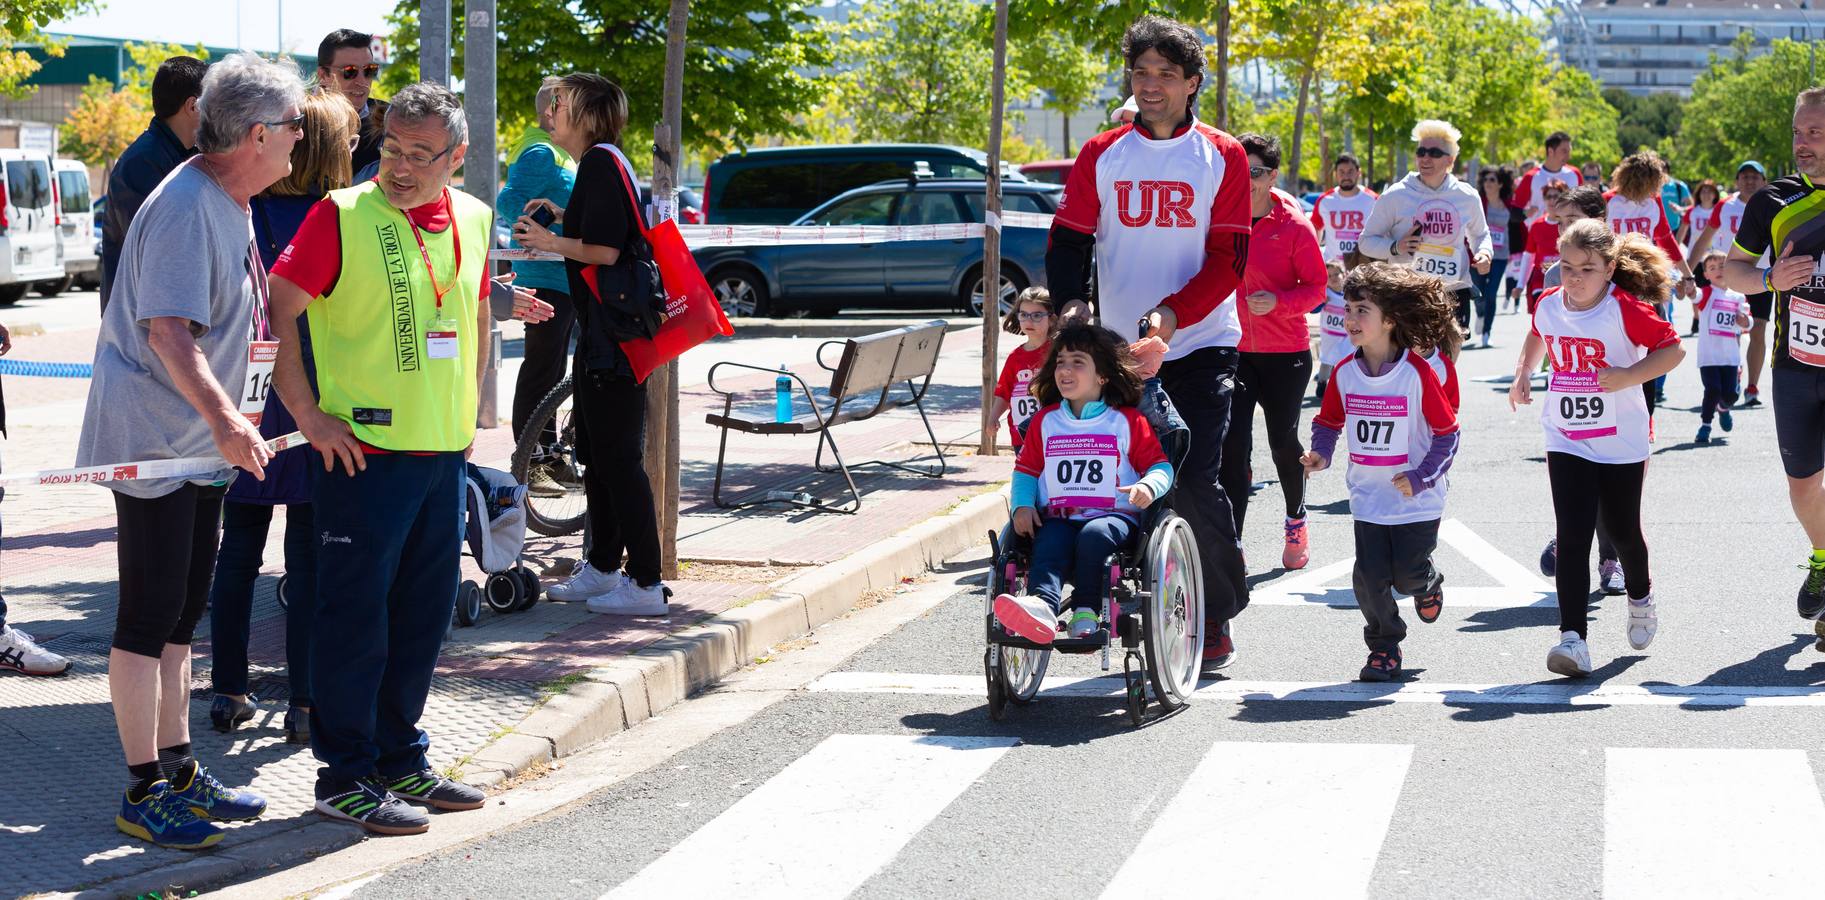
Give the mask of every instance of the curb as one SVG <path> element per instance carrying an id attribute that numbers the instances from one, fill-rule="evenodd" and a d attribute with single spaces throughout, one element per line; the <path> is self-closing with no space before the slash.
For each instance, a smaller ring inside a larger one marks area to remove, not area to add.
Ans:
<path id="1" fill-rule="evenodd" d="M 488 790 L 646 721 L 763 656 L 776 644 L 804 635 L 850 610 L 865 590 L 895 587 L 904 578 L 920 575 L 974 544 L 1007 521 L 1008 486 L 1003 485 L 839 560 L 774 585 L 772 594 L 671 634 L 644 649 L 586 674 L 584 680 L 549 698 L 508 733 L 476 751 L 463 765 L 465 782 Z M 204 890 L 359 843 L 365 836 L 359 827 L 306 815 L 293 827 L 163 867 L 102 882 L 83 890 L 78 897 L 131 896 Z"/>

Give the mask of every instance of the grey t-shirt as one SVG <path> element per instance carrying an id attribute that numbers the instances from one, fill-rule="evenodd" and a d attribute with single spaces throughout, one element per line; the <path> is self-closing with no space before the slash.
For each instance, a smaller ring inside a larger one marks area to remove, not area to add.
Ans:
<path id="1" fill-rule="evenodd" d="M 192 160 L 174 170 L 150 195 L 129 227 L 97 343 L 92 378 L 77 455 L 77 466 L 104 465 L 143 460 L 217 455 L 209 424 L 181 393 L 148 342 L 150 320 L 163 317 L 189 319 L 198 346 L 223 390 L 236 400 L 245 380 L 256 299 L 248 265 L 252 233 L 250 215 Z M 146 499 L 167 495 L 183 485 L 183 478 L 111 482 L 107 486 L 129 496 Z M 225 483 L 235 472 L 226 468 L 210 475 L 189 480 L 201 484 Z"/>

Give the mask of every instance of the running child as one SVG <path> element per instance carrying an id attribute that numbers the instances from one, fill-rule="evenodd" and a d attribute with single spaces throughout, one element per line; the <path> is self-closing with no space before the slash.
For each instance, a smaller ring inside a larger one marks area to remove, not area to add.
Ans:
<path id="1" fill-rule="evenodd" d="M 1143 383 L 1126 342 L 1114 332 L 1100 326 L 1073 323 L 1056 333 L 1043 367 L 1032 383 L 1032 392 L 1043 405 L 1030 422 L 1012 482 L 1013 528 L 1018 534 L 1034 538 L 1029 580 L 1032 596 L 999 595 L 992 606 L 997 620 L 1009 632 L 1040 644 L 1050 644 L 1056 636 L 1066 578 L 1072 585 L 1072 611 L 1067 628 L 1072 639 L 1096 634 L 1109 554 L 1133 539 L 1140 513 L 1171 487 L 1174 472 L 1145 416 L 1137 408 Z"/>
<path id="2" fill-rule="evenodd" d="M 1623 620 L 1631 647 L 1646 649 L 1657 633 L 1657 615 L 1641 521 L 1642 491 L 1649 448 L 1648 407 L 1641 386 L 1675 368 L 1685 354 L 1673 327 L 1642 298 L 1665 296 L 1670 288 L 1671 260 L 1642 233 L 1618 236 L 1603 221 L 1585 220 L 1568 227 L 1559 240 L 1561 288 L 1541 297 L 1510 388 L 1511 407 L 1532 403 L 1530 373 L 1547 357 L 1552 363 L 1542 417 L 1559 552 L 1573 560 L 1587 560 L 1600 512 L 1623 567 L 1629 614 Z M 1560 637 L 1547 656 L 1547 669 L 1562 676 L 1585 677 L 1592 669 L 1587 641 L 1589 569 L 1580 564 L 1556 566 L 1555 576 L 1560 616 Z"/>
<path id="3" fill-rule="evenodd" d="M 992 418 L 999 420 L 1006 416 L 1010 429 L 1010 443 L 1017 454 L 1021 450 L 1025 431 L 1032 416 L 1038 411 L 1040 404 L 1029 392 L 1029 386 L 1045 361 L 1051 336 L 1056 327 L 1056 311 L 1048 290 L 1043 287 L 1028 287 L 1018 296 L 1013 308 L 1003 317 L 1002 327 L 1005 332 L 1023 336 L 1026 342 L 1011 352 L 1004 363 L 995 388 Z"/>
<path id="4" fill-rule="evenodd" d="M 1318 357 L 1319 369 L 1315 383 L 1314 398 L 1322 401 L 1328 379 L 1333 368 L 1333 364 L 1351 351 L 1350 339 L 1344 327 L 1346 305 L 1343 293 L 1345 267 L 1342 259 L 1331 259 L 1326 262 L 1327 277 L 1325 302 L 1320 309 L 1320 336 Z"/>
<path id="5" fill-rule="evenodd" d="M 1393 591 L 1413 596 L 1416 615 L 1427 624 L 1440 618 L 1443 602 L 1442 577 L 1432 562 L 1446 495 L 1446 475 L 1458 449 L 1460 437 L 1456 415 L 1435 371 L 1418 351 L 1433 350 L 1445 357 L 1460 339 L 1453 301 L 1438 278 L 1388 263 L 1371 263 L 1352 270 L 1345 281 L 1347 331 L 1356 353 L 1338 360 L 1312 431 L 1311 448 L 1302 458 L 1308 477 L 1328 468 L 1341 434 L 1347 443 L 1349 466 L 1346 474 L 1355 534 L 1354 593 L 1366 622 L 1363 633 L 1370 652 L 1359 679 L 1386 683 L 1402 673 L 1401 643 L 1407 633 Z"/>
<path id="6" fill-rule="evenodd" d="M 1709 444 L 1711 437 L 1711 425 L 1715 414 L 1723 431 L 1730 432 L 1734 426 L 1730 409 L 1738 398 L 1738 375 L 1742 362 L 1740 337 L 1751 324 L 1746 297 L 1725 287 L 1720 282 L 1728 254 L 1712 251 L 1703 257 L 1701 270 L 1706 283 L 1695 303 L 1695 314 L 1700 323 L 1697 350 L 1699 370 L 1704 391 L 1701 406 L 1701 426 L 1694 441 L 1699 444 Z"/>

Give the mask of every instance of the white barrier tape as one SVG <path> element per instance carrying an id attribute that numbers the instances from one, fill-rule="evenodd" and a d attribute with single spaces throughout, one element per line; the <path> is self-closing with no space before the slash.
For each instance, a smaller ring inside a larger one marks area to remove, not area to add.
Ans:
<path id="1" fill-rule="evenodd" d="M 689 248 L 694 250 L 709 247 L 842 244 L 867 244 L 916 241 L 961 240 L 984 237 L 987 225 L 973 223 L 908 226 L 777 226 L 755 225 L 680 225 L 679 230 Z M 1004 212 L 1000 220 L 1001 227 L 1050 229 L 1053 218 L 1050 214 Z M 559 254 L 526 249 L 496 249 L 489 252 L 490 260 L 545 261 L 563 259 Z"/>
<path id="2" fill-rule="evenodd" d="M 44 485 L 91 484 L 148 479 L 187 478 L 211 474 L 229 466 L 220 456 L 209 456 L 133 462 L 118 464 L 0 474 L 0 484 L 26 483 Z M 308 443 L 299 431 L 266 441 L 267 447 L 273 454 Z"/>

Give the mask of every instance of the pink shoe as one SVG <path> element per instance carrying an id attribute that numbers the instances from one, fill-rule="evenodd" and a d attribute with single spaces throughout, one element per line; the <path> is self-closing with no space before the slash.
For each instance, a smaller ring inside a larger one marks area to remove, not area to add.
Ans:
<path id="1" fill-rule="evenodd" d="M 1001 594 L 995 599 L 993 610 L 997 622 L 1009 633 L 1040 645 L 1050 645 L 1057 635 L 1057 616 L 1044 601 L 1034 596 L 1026 595 L 1017 597 L 1009 594 Z"/>
<path id="2" fill-rule="evenodd" d="M 1282 560 L 1282 567 L 1288 570 L 1302 569 L 1307 565 L 1309 558 L 1309 542 L 1306 518 L 1288 518 L 1285 522 L 1285 544 Z"/>

